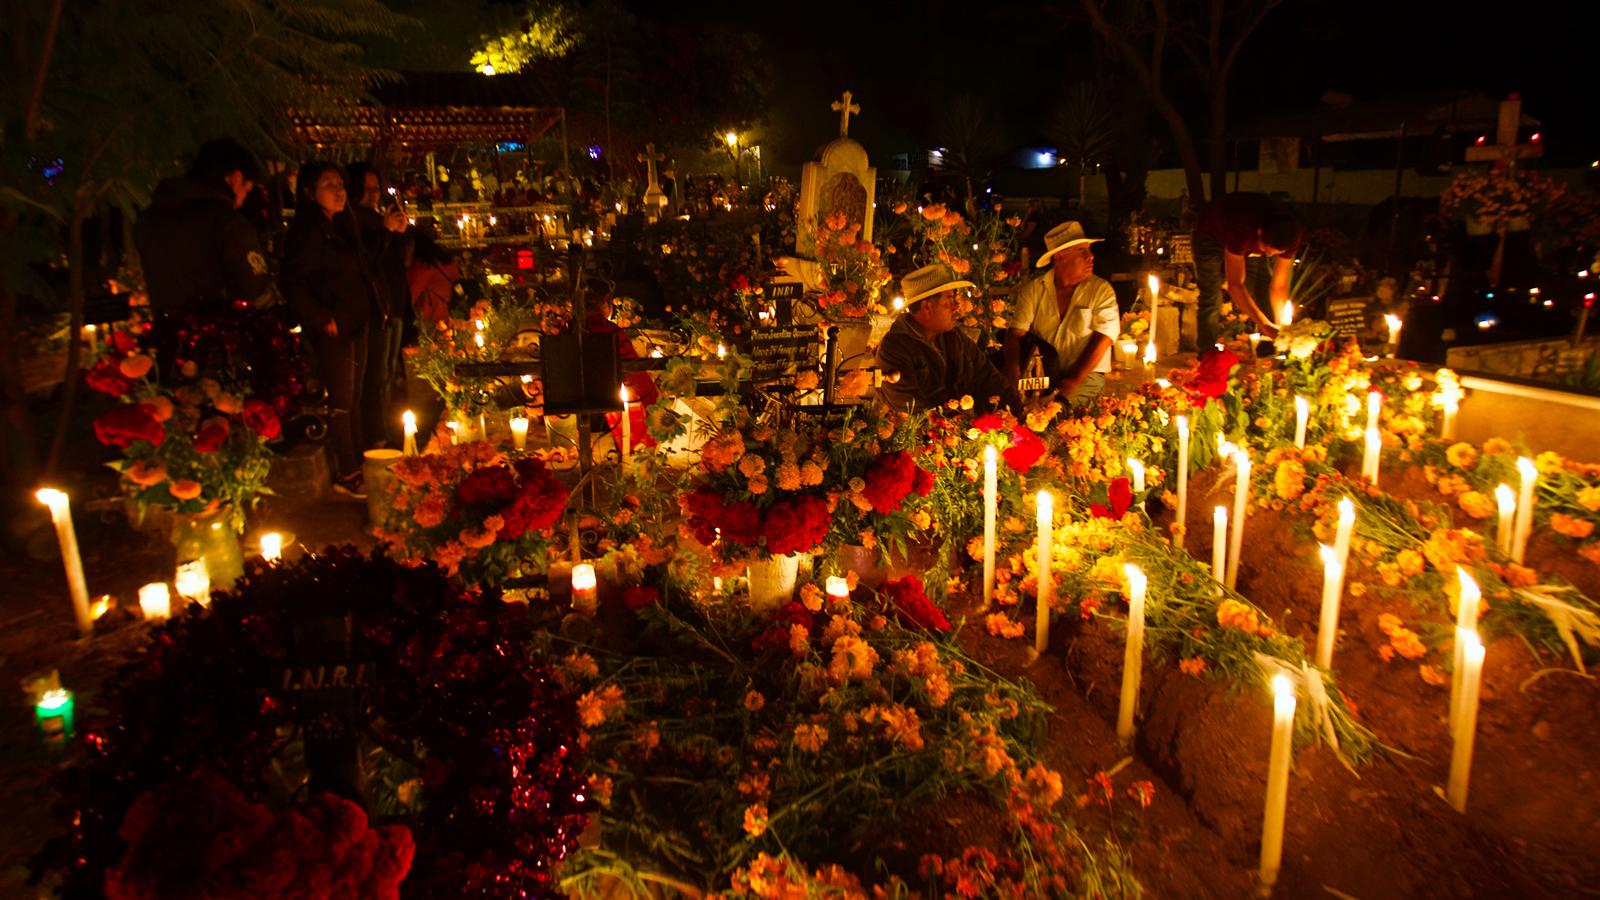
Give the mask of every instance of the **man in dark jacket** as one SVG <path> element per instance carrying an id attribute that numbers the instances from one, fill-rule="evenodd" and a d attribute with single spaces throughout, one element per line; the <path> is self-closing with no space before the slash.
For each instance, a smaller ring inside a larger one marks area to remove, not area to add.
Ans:
<path id="1" fill-rule="evenodd" d="M 971 396 L 979 407 L 987 407 L 991 397 L 999 397 L 999 404 L 1019 413 L 1022 405 L 1015 382 L 1007 380 L 972 340 L 956 327 L 955 309 L 957 289 L 974 286 L 970 281 L 957 280 L 943 266 L 935 264 L 915 270 L 904 277 L 899 284 L 907 306 L 882 340 L 878 354 L 879 366 L 887 373 L 897 373 L 897 379 L 884 384 L 879 398 L 896 409 L 931 409 L 966 395 Z"/>
<path id="2" fill-rule="evenodd" d="M 261 177 L 254 155 L 230 138 L 205 143 L 186 176 L 164 179 L 155 190 L 150 207 L 137 219 L 134 236 L 142 264 L 150 303 L 156 311 L 220 309 L 237 300 L 264 305 L 271 300 L 272 276 L 255 230 L 238 210 Z"/>
<path id="3" fill-rule="evenodd" d="M 392 194 L 384 192 L 379 172 L 361 162 L 348 167 L 348 196 L 357 201 L 350 204 L 350 210 L 359 226 L 364 247 L 379 293 L 381 324 L 376 321 L 369 335 L 362 411 L 365 435 L 373 442 L 397 446 L 399 418 L 391 414 L 392 384 L 400 367 L 403 330 L 412 315 L 406 266 L 409 249 L 408 218 Z"/>

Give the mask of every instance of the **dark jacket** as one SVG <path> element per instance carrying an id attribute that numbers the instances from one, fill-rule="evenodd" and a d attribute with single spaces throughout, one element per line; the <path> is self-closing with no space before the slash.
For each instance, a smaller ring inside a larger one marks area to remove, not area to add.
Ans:
<path id="1" fill-rule="evenodd" d="M 339 336 L 354 337 L 370 324 L 381 324 L 386 316 L 381 290 L 349 213 L 341 213 L 331 220 L 317 211 L 312 215 L 297 214 L 285 238 L 285 252 L 279 282 L 280 290 L 306 330 L 314 336 L 320 336 L 329 320 L 336 322 Z"/>
<path id="2" fill-rule="evenodd" d="M 880 390 L 880 400 L 897 409 L 931 409 L 969 394 L 979 407 L 987 407 L 989 398 L 999 396 L 1000 405 L 1016 411 L 1021 410 L 1021 401 L 1015 384 L 1004 377 L 977 345 L 958 328 L 929 340 L 918 329 L 910 315 L 904 313 L 895 321 L 882 341 L 878 353 L 879 366 L 887 373 L 898 372 L 898 383 L 886 382 Z"/>
<path id="3" fill-rule="evenodd" d="M 151 305 L 158 310 L 174 310 L 200 306 L 222 306 L 237 300 L 256 301 L 269 292 L 273 280 L 255 229 L 234 207 L 231 188 L 186 177 L 164 179 L 155 190 L 150 207 L 138 218 L 134 231 Z"/>
<path id="4" fill-rule="evenodd" d="M 410 291 L 406 274 L 407 246 L 410 240 L 409 233 L 394 233 L 384 226 L 384 214 L 368 207 L 356 205 L 352 209 L 361 228 L 362 241 L 373 269 L 381 294 L 382 307 L 389 318 L 399 319 L 409 315 L 411 308 Z"/>

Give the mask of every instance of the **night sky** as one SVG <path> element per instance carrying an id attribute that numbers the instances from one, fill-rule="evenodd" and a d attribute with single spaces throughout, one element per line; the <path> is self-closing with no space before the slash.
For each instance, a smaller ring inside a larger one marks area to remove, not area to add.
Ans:
<path id="1" fill-rule="evenodd" d="M 851 134 L 881 152 L 937 143 L 942 108 L 951 96 L 966 92 L 982 102 L 1008 147 L 1042 141 L 1044 122 L 1066 87 L 1106 65 L 1075 2 L 1047 4 L 983 0 L 872 3 L 867 0 L 819 0 L 790 6 L 730 0 L 632 0 L 630 7 L 651 18 L 727 23 L 755 31 L 767 41 L 778 76 L 766 142 L 779 157 L 808 156 L 811 149 L 833 136 L 836 120 L 827 103 L 849 87 L 864 109 Z M 1543 120 L 1544 139 L 1552 158 L 1587 159 L 1600 149 L 1600 116 L 1595 115 L 1595 46 L 1600 37 L 1600 3 L 1527 2 L 1500 5 L 1505 14 L 1488 16 L 1465 4 L 1387 0 L 1290 0 L 1273 12 L 1247 45 L 1233 80 L 1234 125 L 1271 111 L 1312 106 L 1327 89 L 1364 97 L 1431 90 L 1478 89 L 1497 95 L 1520 90 L 1526 112 Z M 1158 122 L 1152 133 L 1166 135 Z"/>

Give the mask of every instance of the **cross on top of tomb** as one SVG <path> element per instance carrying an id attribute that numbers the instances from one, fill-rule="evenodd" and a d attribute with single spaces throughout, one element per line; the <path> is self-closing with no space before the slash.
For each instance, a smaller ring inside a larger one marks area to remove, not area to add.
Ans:
<path id="1" fill-rule="evenodd" d="M 848 136 L 849 119 L 852 114 L 859 114 L 860 106 L 852 102 L 853 93 L 847 90 L 843 92 L 841 100 L 832 101 L 831 110 L 840 112 L 840 119 L 839 136 L 843 138 Z"/>
<path id="2" fill-rule="evenodd" d="M 637 155 L 638 161 L 647 163 L 647 182 L 649 186 L 657 186 L 658 182 L 656 163 L 666 159 L 665 154 L 655 152 L 653 143 L 646 143 L 645 152 Z"/>
<path id="3" fill-rule="evenodd" d="M 1534 135 L 1534 141 L 1527 144 L 1517 144 L 1517 136 L 1521 121 L 1521 102 L 1519 94 L 1513 93 L 1500 103 L 1495 143 L 1491 145 L 1481 144 L 1467 148 L 1465 159 L 1470 162 L 1493 161 L 1495 169 L 1509 169 L 1517 159 L 1541 157 L 1543 146 L 1537 140 L 1538 134 Z"/>

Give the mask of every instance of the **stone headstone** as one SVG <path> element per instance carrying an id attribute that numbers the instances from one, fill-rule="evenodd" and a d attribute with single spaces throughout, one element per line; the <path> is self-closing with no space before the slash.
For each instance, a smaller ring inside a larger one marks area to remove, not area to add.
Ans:
<path id="1" fill-rule="evenodd" d="M 1343 338 L 1360 337 L 1366 328 L 1368 308 L 1372 298 L 1363 296 L 1352 297 L 1330 298 L 1326 304 L 1326 318 L 1333 329 L 1335 336 Z"/>
<path id="2" fill-rule="evenodd" d="M 803 257 L 813 257 L 815 253 L 815 232 L 820 218 L 840 211 L 850 223 L 860 225 L 860 238 L 871 240 L 874 215 L 876 168 L 869 166 L 865 149 L 847 136 L 850 115 L 859 111 L 859 105 L 853 103 L 851 93 L 846 91 L 840 101 L 835 101 L 832 108 L 841 114 L 839 137 L 820 148 L 816 161 L 807 163 L 803 168 L 797 220 L 796 253 Z"/>

